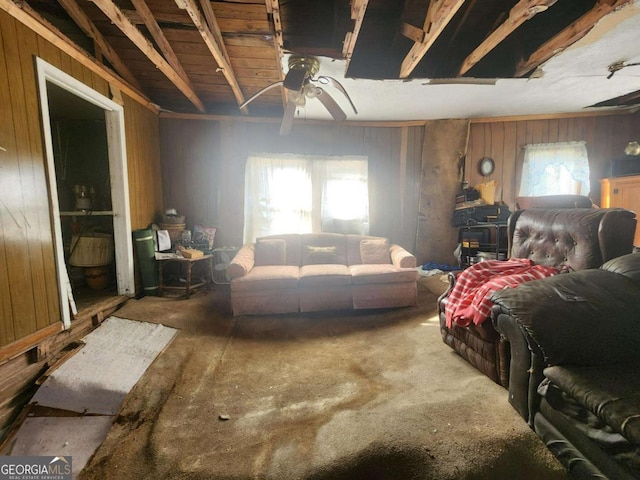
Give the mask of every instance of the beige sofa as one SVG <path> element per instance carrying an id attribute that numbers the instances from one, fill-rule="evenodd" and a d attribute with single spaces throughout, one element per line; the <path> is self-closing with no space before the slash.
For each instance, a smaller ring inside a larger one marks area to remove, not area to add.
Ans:
<path id="1" fill-rule="evenodd" d="M 258 238 L 255 243 L 244 245 L 238 252 L 228 267 L 227 272 L 231 280 L 231 303 L 234 316 L 245 315 L 395 307 L 416 305 L 417 299 L 417 281 L 416 258 L 399 245 L 390 244 L 387 238 L 329 233 L 275 235 Z"/>

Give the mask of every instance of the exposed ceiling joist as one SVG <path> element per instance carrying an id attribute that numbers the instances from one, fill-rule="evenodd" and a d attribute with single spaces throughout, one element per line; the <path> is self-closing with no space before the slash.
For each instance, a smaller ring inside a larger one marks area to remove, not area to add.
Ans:
<path id="1" fill-rule="evenodd" d="M 271 16 L 274 30 L 274 35 L 273 42 L 276 52 L 276 61 L 279 67 L 279 79 L 283 82 L 285 75 L 283 62 L 284 52 L 284 40 L 282 22 L 280 14 L 280 9 L 279 0 L 265 0 L 267 13 Z M 282 93 L 283 107 L 285 107 L 288 101 L 286 89 L 282 89 Z"/>
<path id="2" fill-rule="evenodd" d="M 569 25 L 557 35 L 542 45 L 525 60 L 521 61 L 517 66 L 514 76 L 521 77 L 533 70 L 560 52 L 586 35 L 600 19 L 617 8 L 629 2 L 631 0 L 599 0 L 593 8 L 574 22 Z"/>
<path id="3" fill-rule="evenodd" d="M 174 51 L 154 17 L 145 0 L 130 0 L 138 13 L 167 61 L 182 78 L 187 84 L 191 85 L 187 75 L 183 68 Z"/>
<path id="4" fill-rule="evenodd" d="M 24 2 L 16 3 L 16 0 L 0 0 L 0 8 L 17 20 L 55 46 L 85 67 L 104 78 L 110 83 L 121 89 L 129 96 L 154 112 L 158 112 L 158 106 L 114 71 L 90 56 L 81 48 L 65 35 L 55 26 L 48 21 Z"/>
<path id="5" fill-rule="evenodd" d="M 91 0 L 140 50 L 190 101 L 202 114 L 206 111 L 205 107 L 189 83 L 184 80 L 181 76 L 165 59 L 153 46 L 147 38 L 142 33 L 111 0 Z"/>
<path id="6" fill-rule="evenodd" d="M 558 0 L 520 0 L 510 11 L 507 20 L 492 32 L 463 62 L 458 73 L 459 76 L 462 76 L 483 58 L 508 36 L 525 22 L 533 18 L 536 14 L 545 11 Z"/>
<path id="7" fill-rule="evenodd" d="M 448 24 L 464 3 L 465 0 L 435 0 L 430 2 L 423 26 L 424 35 L 421 42 L 414 43 L 409 52 L 402 62 L 399 77 L 404 78 L 409 76 Z"/>
<path id="8" fill-rule="evenodd" d="M 244 96 L 241 90 L 234 72 L 229 62 L 225 59 L 225 55 L 222 47 L 215 38 L 197 6 L 193 0 L 175 0 L 178 7 L 184 10 L 188 13 L 218 65 L 231 88 L 239 106 L 245 102 Z M 246 106 L 243 110 L 243 113 L 247 113 Z"/>
<path id="9" fill-rule="evenodd" d="M 347 33 L 344 41 L 342 53 L 344 58 L 346 59 L 346 70 L 348 68 L 364 18 L 369 0 L 351 0 L 351 19 L 355 21 L 353 31 Z"/>
<path id="10" fill-rule="evenodd" d="M 230 64 L 230 61 L 224 40 L 218 23 L 215 16 L 213 9 L 211 5 L 211 0 L 200 0 L 200 4 L 206 20 L 207 25 L 213 36 L 213 37 L 219 46 L 222 53 L 223 57 L 228 64 Z"/>
<path id="11" fill-rule="evenodd" d="M 98 29 L 76 2 L 76 0 L 57 0 L 60 4 L 74 21 L 84 32 L 88 37 L 92 38 L 101 52 L 109 61 L 115 70 L 125 79 L 137 88 L 141 90 L 141 86 L 136 78 L 110 44 L 106 40 Z"/>

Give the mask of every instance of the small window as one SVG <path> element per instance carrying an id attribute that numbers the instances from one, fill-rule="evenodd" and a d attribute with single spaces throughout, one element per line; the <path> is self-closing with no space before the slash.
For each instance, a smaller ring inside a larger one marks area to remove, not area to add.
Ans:
<path id="1" fill-rule="evenodd" d="M 575 142 L 544 144 L 531 144 L 525 146 L 525 152 L 519 196 L 538 196 L 558 194 L 567 194 L 588 195 L 590 189 L 588 156 L 585 142 Z"/>

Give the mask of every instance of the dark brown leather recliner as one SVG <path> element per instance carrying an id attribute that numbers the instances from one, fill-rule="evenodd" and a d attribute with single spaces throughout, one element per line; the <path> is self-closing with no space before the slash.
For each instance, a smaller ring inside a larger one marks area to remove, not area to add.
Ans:
<path id="1" fill-rule="evenodd" d="M 575 478 L 594 479 L 640 479 L 640 316 L 640 254 L 634 253 L 615 258 L 600 267 L 528 282 L 515 288 L 496 291 L 491 298 L 493 302 L 492 323 L 509 342 L 511 354 L 509 401 L 535 431 Z"/>
<path id="2" fill-rule="evenodd" d="M 544 266 L 567 266 L 570 271 L 597 268 L 608 260 L 632 252 L 636 218 L 633 212 L 622 209 L 591 209 L 587 208 L 533 209 L 515 211 L 508 220 L 509 258 L 525 258 Z M 445 310 L 449 293 L 455 284 L 457 274 L 449 274 L 450 288 L 437 300 L 443 341 L 488 377 L 505 387 L 509 385 L 510 348 L 508 342 L 495 330 L 490 319 L 478 325 L 471 324 L 465 328 L 455 324 L 451 328 L 447 327 Z"/>

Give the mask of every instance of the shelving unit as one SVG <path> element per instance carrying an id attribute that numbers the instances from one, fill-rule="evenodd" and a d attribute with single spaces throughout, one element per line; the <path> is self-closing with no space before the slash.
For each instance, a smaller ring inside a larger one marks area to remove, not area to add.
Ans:
<path id="1" fill-rule="evenodd" d="M 479 222 L 478 224 L 465 226 L 459 228 L 459 242 L 462 246 L 461 258 L 460 260 L 462 268 L 466 268 L 476 262 L 480 253 L 485 253 L 492 258 L 499 259 L 506 259 L 508 247 L 507 230 L 507 223 L 501 223 Z"/>

